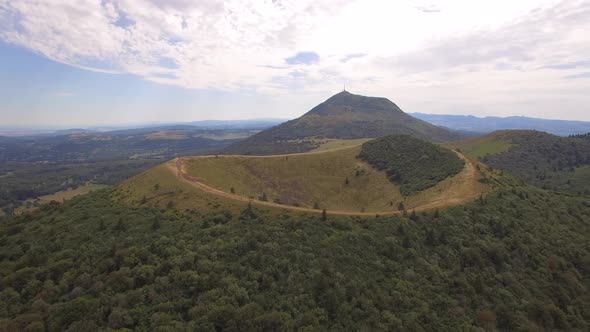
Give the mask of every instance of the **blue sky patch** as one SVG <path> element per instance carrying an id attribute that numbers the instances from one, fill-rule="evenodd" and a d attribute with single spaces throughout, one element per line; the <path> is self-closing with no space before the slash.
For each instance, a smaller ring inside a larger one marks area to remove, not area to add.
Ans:
<path id="1" fill-rule="evenodd" d="M 179 66 L 178 65 L 174 59 L 166 57 L 161 57 L 158 62 L 158 65 L 161 67 L 169 69 L 178 69 Z"/>
<path id="2" fill-rule="evenodd" d="M 318 54 L 314 52 L 300 52 L 295 55 L 286 59 L 287 64 L 294 65 L 299 64 L 303 64 L 308 65 L 319 61 L 320 58 Z"/>
<path id="3" fill-rule="evenodd" d="M 135 21 L 129 18 L 128 17 L 124 12 L 117 12 L 119 13 L 119 17 L 118 18 L 115 22 L 114 24 L 117 26 L 125 29 L 135 24 Z"/>

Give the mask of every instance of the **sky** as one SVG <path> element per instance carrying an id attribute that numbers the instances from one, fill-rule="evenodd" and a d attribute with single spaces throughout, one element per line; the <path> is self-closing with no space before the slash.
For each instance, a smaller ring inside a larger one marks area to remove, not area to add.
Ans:
<path id="1" fill-rule="evenodd" d="M 200 1 L 180 0 L 44 0 L 0 0 L 0 126 L 91 126 L 133 123 L 172 122 L 217 119 L 296 118 L 345 87 L 352 93 L 389 98 L 407 112 L 506 116 L 517 115 L 555 119 L 590 120 L 590 1 L 570 0 L 440 0 L 434 1 L 412 0 L 254 0 Z"/>

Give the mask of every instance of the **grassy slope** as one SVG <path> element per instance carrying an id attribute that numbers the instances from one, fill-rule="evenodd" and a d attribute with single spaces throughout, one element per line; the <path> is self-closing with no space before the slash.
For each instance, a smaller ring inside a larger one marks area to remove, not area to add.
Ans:
<path id="1" fill-rule="evenodd" d="M 33 205 L 35 201 L 39 204 L 46 204 L 55 201 L 60 203 L 73 198 L 77 196 L 87 194 L 93 191 L 103 189 L 109 186 L 106 185 L 87 183 L 85 185 L 79 186 L 75 189 L 71 188 L 51 194 L 38 197 L 37 199 L 30 199 L 25 201 L 23 205 L 16 209 L 15 213 L 19 214 L 25 212 L 30 211 L 37 208 L 37 207 Z"/>
<path id="2" fill-rule="evenodd" d="M 489 155 L 501 153 L 509 150 L 512 144 L 508 138 L 504 138 L 493 135 L 487 135 L 485 136 L 479 137 L 466 140 L 453 142 L 444 144 L 449 148 L 460 149 L 461 152 L 470 157 L 477 159 Z"/>
<path id="3" fill-rule="evenodd" d="M 360 145 L 372 139 L 370 138 L 361 138 L 357 139 L 325 139 L 321 141 L 320 146 L 310 151 L 311 152 L 327 151 L 335 149 L 352 146 Z"/>
<path id="4" fill-rule="evenodd" d="M 80 186 L 75 189 L 71 189 L 71 188 L 67 190 L 54 193 L 54 194 L 42 196 L 39 199 L 42 204 L 51 202 L 52 201 L 62 202 L 70 199 L 76 196 L 89 193 L 89 192 L 107 187 L 106 185 L 98 184 L 87 183 L 86 185 Z"/>
<path id="5" fill-rule="evenodd" d="M 202 179 L 211 186 L 229 192 L 232 186 L 237 194 L 248 197 L 257 198 L 266 193 L 269 201 L 278 200 L 286 204 L 313 207 L 316 202 L 323 208 L 346 211 L 383 211 L 392 209 L 391 202 L 399 201 L 401 196 L 397 187 L 389 182 L 385 174 L 356 159 L 360 150 L 359 146 L 320 153 L 270 157 L 224 156 L 203 158 L 195 157 L 188 162 L 188 173 Z M 358 169 L 360 176 L 355 176 Z M 349 184 L 344 183 L 349 178 Z"/>
<path id="6" fill-rule="evenodd" d="M 228 193 L 233 185 L 236 195 L 243 197 L 253 196 L 255 205 L 264 191 L 270 203 L 278 198 L 285 204 L 293 204 L 295 198 L 301 198 L 297 202 L 303 207 L 312 208 L 317 198 L 321 208 L 328 208 L 328 213 L 338 211 L 354 213 L 389 212 L 397 212 L 398 204 L 403 200 L 396 186 L 389 181 L 384 172 L 379 172 L 355 158 L 360 148 L 355 146 L 334 151 L 297 155 L 260 157 L 240 156 L 196 157 L 186 163 L 185 171 L 210 187 Z M 126 203 L 139 204 L 145 196 L 145 204 L 166 207 L 171 200 L 180 210 L 190 209 L 207 210 L 225 206 L 234 211 L 245 206 L 246 202 L 215 194 L 203 192 L 199 187 L 177 178 L 174 161 L 159 166 L 121 184 L 118 191 Z M 444 180 L 435 186 L 413 196 L 404 198 L 406 208 L 420 210 L 442 208 L 459 204 L 473 200 L 493 189 L 498 183 L 493 179 L 490 184 L 480 182 L 481 177 L 498 177 L 484 168 L 476 170 L 476 163 L 471 161 L 466 163 L 465 169 L 455 176 Z M 282 208 L 267 209 L 275 213 Z M 349 177 L 349 185 L 345 184 L 345 177 Z M 154 189 L 155 184 L 159 184 L 159 190 Z M 360 176 L 355 176 L 358 167 Z"/>
<path id="7" fill-rule="evenodd" d="M 169 162 L 157 166 L 141 174 L 123 182 L 117 186 L 115 193 L 116 197 L 127 204 L 165 207 L 172 205 L 179 210 L 183 211 L 187 209 L 194 210 L 220 211 L 224 209 L 236 212 L 243 208 L 246 204 L 224 199 L 213 195 L 209 195 L 197 189 L 190 185 L 178 180 Z"/>

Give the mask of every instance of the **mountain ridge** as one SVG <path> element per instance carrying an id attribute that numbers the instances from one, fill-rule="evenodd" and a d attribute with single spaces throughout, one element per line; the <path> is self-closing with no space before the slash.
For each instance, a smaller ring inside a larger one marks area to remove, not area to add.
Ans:
<path id="1" fill-rule="evenodd" d="M 409 113 L 413 116 L 420 119 L 439 126 L 443 126 L 454 130 L 471 132 L 480 134 L 489 133 L 500 130 L 533 130 L 544 131 L 555 135 L 564 136 L 579 134 L 590 132 L 590 122 L 586 121 L 562 120 L 536 118 L 521 116 L 500 117 L 496 116 L 479 117 L 471 115 L 428 114 L 422 113 Z"/>

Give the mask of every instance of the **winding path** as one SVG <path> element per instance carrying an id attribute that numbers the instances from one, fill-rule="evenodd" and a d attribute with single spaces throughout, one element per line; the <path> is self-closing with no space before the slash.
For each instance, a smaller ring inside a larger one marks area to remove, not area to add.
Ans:
<path id="1" fill-rule="evenodd" d="M 176 174 L 177 179 L 193 186 L 207 193 L 228 199 L 243 202 L 250 202 L 255 205 L 302 212 L 315 213 L 322 213 L 322 210 L 286 205 L 263 201 L 256 200 L 243 196 L 226 192 L 205 184 L 204 180 L 186 173 L 184 163 L 187 158 L 175 158 L 174 163 L 167 163 Z M 480 194 L 480 192 L 474 195 L 467 190 L 454 190 L 448 194 L 448 192 L 442 193 L 442 197 L 433 200 L 427 203 L 411 207 L 412 210 L 418 211 L 429 210 L 457 205 L 471 201 L 477 198 Z M 450 179 L 459 186 L 467 186 L 472 185 L 474 181 L 477 181 L 477 175 L 476 168 L 473 162 L 460 153 L 456 152 L 460 158 L 465 161 L 464 169 L 458 174 Z M 399 211 L 361 212 L 357 212 L 333 210 L 327 210 L 326 212 L 331 215 L 360 216 L 391 215 L 397 215 L 402 213 Z M 355 146 L 349 146 L 326 151 L 309 152 L 296 154 L 298 155 L 324 153 L 344 149 L 349 149 Z M 293 155 L 294 154 L 285 155 L 251 156 L 246 157 L 259 158 L 277 157 Z M 191 158 L 209 158 L 213 156 L 196 156 Z M 221 155 L 218 157 L 231 157 L 231 155 Z M 466 192 L 470 194 L 461 194 Z"/>

